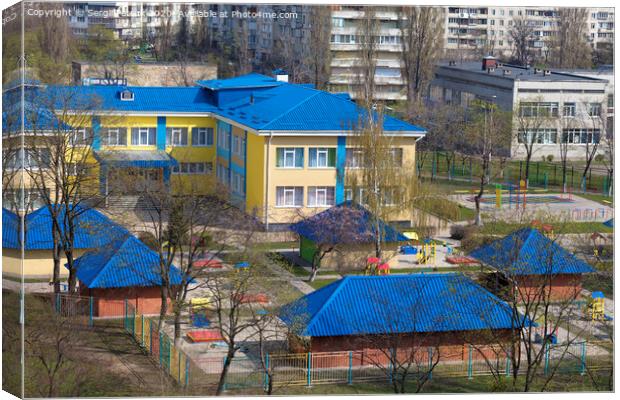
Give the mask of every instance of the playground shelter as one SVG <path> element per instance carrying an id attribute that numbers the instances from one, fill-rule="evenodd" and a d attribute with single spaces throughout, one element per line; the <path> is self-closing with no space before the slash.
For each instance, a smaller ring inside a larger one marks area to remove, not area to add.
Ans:
<path id="1" fill-rule="evenodd" d="M 93 315 L 97 317 L 121 317 L 123 311 L 118 306 L 119 302 L 127 300 L 141 314 L 159 314 L 161 306 L 161 300 L 160 287 L 162 283 L 160 271 L 159 255 L 134 236 L 127 235 L 98 250 L 88 252 L 75 260 L 76 275 L 79 282 L 79 291 L 81 296 L 92 296 L 94 300 L 94 306 Z M 182 274 L 175 266 L 171 266 L 169 273 L 169 278 L 172 285 L 178 285 L 182 283 Z"/>
<path id="2" fill-rule="evenodd" d="M 582 288 L 582 274 L 594 272 L 592 267 L 534 228 L 523 228 L 489 244 L 482 246 L 469 254 L 486 266 L 491 268 L 517 287 L 522 301 L 533 296 L 540 296 L 540 286 L 544 285 L 551 298 L 557 301 L 577 299 Z"/>
<path id="3" fill-rule="evenodd" d="M 347 276 L 284 306 L 280 312 L 280 319 L 291 328 L 296 337 L 309 339 L 311 352 L 361 351 L 365 354 L 376 354 L 382 349 L 389 348 L 392 336 L 400 336 L 399 348 L 432 347 L 438 349 L 443 360 L 466 360 L 470 342 L 487 346 L 488 335 L 480 335 L 480 330 L 495 330 L 494 338 L 507 338 L 518 322 L 511 317 L 511 309 L 506 303 L 470 279 L 461 274 L 420 274 L 377 276 Z"/>
<path id="4" fill-rule="evenodd" d="M 319 245 L 338 245 L 338 251 L 333 251 L 325 255 L 321 262 L 321 268 L 333 269 L 364 266 L 367 258 L 375 253 L 375 244 L 377 236 L 374 216 L 364 207 L 356 203 L 348 201 L 289 226 L 291 230 L 300 236 L 300 257 L 311 264 Z M 380 219 L 379 224 L 382 239 L 383 257 L 391 266 L 395 263 L 399 245 L 407 243 L 410 239 Z"/>

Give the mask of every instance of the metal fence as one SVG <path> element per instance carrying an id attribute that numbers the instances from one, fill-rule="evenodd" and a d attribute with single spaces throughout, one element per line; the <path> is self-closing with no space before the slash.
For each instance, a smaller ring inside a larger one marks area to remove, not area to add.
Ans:
<path id="1" fill-rule="evenodd" d="M 241 354 L 231 360 L 225 383 L 226 389 L 245 388 L 266 388 L 271 380 L 273 387 L 290 386 L 310 386 L 320 384 L 349 384 L 372 381 L 390 381 L 394 368 L 387 355 L 378 350 L 366 351 L 268 354 L 262 359 Z M 226 359 L 205 354 L 191 356 L 176 346 L 168 335 L 157 329 L 158 317 L 147 317 L 138 313 L 132 303 L 126 300 L 121 303 L 123 318 L 111 320 L 122 324 L 123 328 L 136 342 L 178 385 L 198 390 L 217 385 Z M 511 360 L 494 347 L 476 348 L 470 346 L 451 354 L 443 354 L 437 364 L 433 366 L 433 348 L 423 349 L 412 367 L 420 373 L 429 374 L 429 378 L 446 377 L 464 377 L 473 379 L 477 376 L 494 375 L 511 375 Z M 609 370 L 612 366 L 611 354 L 603 349 L 604 344 L 580 342 L 568 346 L 560 344 L 546 344 L 544 356 L 537 372 L 544 375 L 555 374 L 583 374 L 587 371 Z M 61 294 L 47 296 L 56 312 L 62 315 L 74 318 L 78 323 L 93 327 L 101 320 L 111 319 L 98 317 L 94 311 L 98 299 Z M 522 366 L 520 372 L 525 372 Z"/>

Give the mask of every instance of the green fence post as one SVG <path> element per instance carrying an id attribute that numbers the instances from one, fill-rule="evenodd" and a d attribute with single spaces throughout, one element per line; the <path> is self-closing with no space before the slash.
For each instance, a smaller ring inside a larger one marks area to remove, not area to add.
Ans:
<path id="1" fill-rule="evenodd" d="M 586 343 L 585 341 L 580 345 L 582 345 L 581 352 L 581 372 L 580 370 L 581 375 L 584 375 L 586 371 Z"/>
<path id="2" fill-rule="evenodd" d="M 544 371 L 544 375 L 546 376 L 548 375 L 549 363 L 549 353 L 550 348 L 549 343 L 546 343 L 545 346 L 545 356 Z"/>
<path id="3" fill-rule="evenodd" d="M 353 356 L 352 351 L 349 351 L 349 360 L 348 379 L 348 384 L 351 385 L 352 383 L 352 366 Z"/>
<path id="4" fill-rule="evenodd" d="M 89 296 L 89 326 L 92 327 L 93 325 L 93 297 L 91 296 Z"/>
<path id="5" fill-rule="evenodd" d="M 151 323 L 149 323 L 150 339 L 149 347 L 149 352 L 152 356 L 153 352 L 153 324 Z"/>
<path id="6" fill-rule="evenodd" d="M 473 379 L 473 374 L 472 355 L 473 357 L 472 350 L 472 345 L 469 346 L 468 363 L 468 379 Z"/>
<path id="7" fill-rule="evenodd" d="M 267 390 L 268 390 L 269 380 L 269 372 L 268 374 L 269 368 L 269 355 L 270 354 L 266 353 L 265 358 L 265 366 L 264 385 L 264 389 Z"/>
<path id="8" fill-rule="evenodd" d="M 506 366 L 505 373 L 506 377 L 510 377 L 510 368 L 511 366 L 510 357 L 507 357 L 506 360 Z"/>
<path id="9" fill-rule="evenodd" d="M 312 364 L 311 366 L 312 361 L 311 356 L 311 352 L 308 352 L 307 355 L 307 387 L 310 387 L 311 385 L 311 372 Z"/>
<path id="10" fill-rule="evenodd" d="M 145 347 L 144 330 L 144 324 L 145 320 L 144 318 L 144 314 L 141 314 L 141 337 L 142 345 L 143 349 Z"/>
<path id="11" fill-rule="evenodd" d="M 61 297 L 60 293 L 57 293 L 56 296 L 56 311 L 59 315 L 61 312 Z"/>
<path id="12" fill-rule="evenodd" d="M 185 387 L 188 387 L 189 383 L 189 376 L 190 366 L 188 357 L 185 354 Z"/>
<path id="13" fill-rule="evenodd" d="M 125 308 L 124 317 L 124 327 L 127 332 L 128 330 L 128 301 L 127 297 L 124 301 Z"/>
<path id="14" fill-rule="evenodd" d="M 432 361 L 433 355 L 433 349 L 434 348 L 430 347 L 428 349 L 429 360 L 428 362 L 429 372 L 428 376 L 429 380 L 432 379 L 432 371 L 433 359 Z"/>

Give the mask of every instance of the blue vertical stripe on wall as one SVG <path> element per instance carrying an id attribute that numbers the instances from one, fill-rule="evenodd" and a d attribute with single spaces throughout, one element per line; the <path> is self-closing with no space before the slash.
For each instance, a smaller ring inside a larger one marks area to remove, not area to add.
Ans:
<path id="1" fill-rule="evenodd" d="M 97 116 L 93 116 L 92 119 L 92 126 L 93 138 L 92 147 L 94 151 L 96 151 L 100 150 L 101 146 L 100 127 L 100 118 Z"/>
<path id="2" fill-rule="evenodd" d="M 157 119 L 157 124 L 156 139 L 157 149 L 160 150 L 165 150 L 166 146 L 166 117 L 164 116 L 158 116 Z"/>
<path id="3" fill-rule="evenodd" d="M 247 139 L 248 135 L 247 131 L 244 131 L 244 146 L 243 150 L 244 154 L 244 171 L 243 175 L 244 183 L 244 199 L 246 198 L 247 194 L 247 151 L 248 143 Z M 244 209 L 245 207 L 245 201 L 244 203 Z"/>
<path id="4" fill-rule="evenodd" d="M 337 139 L 336 162 L 336 179 L 335 200 L 336 204 L 344 203 L 344 183 L 345 175 L 346 153 L 346 136 L 339 136 Z"/>

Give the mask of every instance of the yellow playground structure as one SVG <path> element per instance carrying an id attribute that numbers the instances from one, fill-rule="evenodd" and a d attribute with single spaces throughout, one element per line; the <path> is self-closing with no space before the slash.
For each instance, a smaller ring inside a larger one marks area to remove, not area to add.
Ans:
<path id="1" fill-rule="evenodd" d="M 435 265 L 437 252 L 436 250 L 436 246 L 435 242 L 434 242 L 429 239 L 425 239 L 418 252 L 417 255 L 418 264 L 430 264 Z"/>
<path id="2" fill-rule="evenodd" d="M 605 319 L 604 301 L 605 301 L 603 292 L 597 291 L 592 293 L 591 297 L 588 301 L 587 308 L 587 312 L 591 319 L 600 321 Z"/>

